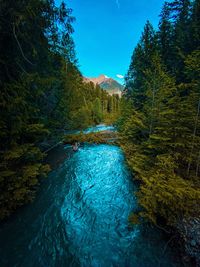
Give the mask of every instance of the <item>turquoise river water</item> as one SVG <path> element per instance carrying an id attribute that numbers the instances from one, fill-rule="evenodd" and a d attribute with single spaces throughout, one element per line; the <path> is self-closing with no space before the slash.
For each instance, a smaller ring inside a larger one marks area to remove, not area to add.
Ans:
<path id="1" fill-rule="evenodd" d="M 42 182 L 38 193 L 34 202 L 22 208 L 6 222 L 0 225 L 0 267 L 71 267 L 75 266 L 92 267 L 164 267 L 181 266 L 176 256 L 176 251 L 172 251 L 171 246 L 166 246 L 167 240 L 159 230 L 142 224 L 137 226 L 130 225 L 128 221 L 129 214 L 137 208 L 137 200 L 134 194 L 136 187 L 126 165 L 123 153 L 119 147 L 111 145 L 84 145 L 75 154 L 69 146 L 65 147 L 66 158 L 63 163 L 50 173 L 47 179 Z M 86 132 L 114 129 L 102 125 L 97 127 L 86 130 Z"/>

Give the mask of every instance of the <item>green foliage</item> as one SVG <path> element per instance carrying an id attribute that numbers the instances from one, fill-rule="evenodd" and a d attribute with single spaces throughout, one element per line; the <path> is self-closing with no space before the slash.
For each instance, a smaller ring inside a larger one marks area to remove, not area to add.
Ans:
<path id="1" fill-rule="evenodd" d="M 0 51 L 0 84 L 1 88 L 0 99 L 0 135 L 1 139 L 0 150 L 0 219 L 3 219 L 13 212 L 16 208 L 32 200 L 40 178 L 45 176 L 49 171 L 49 166 L 43 163 L 44 156 L 41 145 L 44 140 L 51 139 L 63 126 L 63 120 L 64 112 L 61 112 L 60 106 L 64 93 L 62 88 L 65 82 L 66 72 L 66 66 L 70 61 L 73 65 L 75 61 L 73 42 L 71 35 L 73 31 L 71 24 L 74 19 L 71 15 L 71 11 L 63 2 L 58 8 L 53 1 L 30 0 L 28 1 L 4 1 L 0 0 Z"/>
<path id="2" fill-rule="evenodd" d="M 182 218 L 199 215 L 200 187 L 200 96 L 199 88 L 200 84 L 200 67 L 199 36 L 196 29 L 200 30 L 199 17 L 196 13 L 199 6 L 199 0 L 192 2 L 180 0 L 164 4 L 158 33 L 153 33 L 148 22 L 140 41 L 134 52 L 126 79 L 126 94 L 121 102 L 121 117 L 118 122 L 121 144 L 126 154 L 128 163 L 140 183 L 138 194 L 138 199 L 142 209 L 138 215 L 156 223 L 158 218 L 163 217 L 168 225 L 173 225 Z M 190 39 L 191 34 L 195 35 L 194 40 Z M 134 215 L 133 222 L 138 221 Z M 140 61 L 144 56 L 145 60 Z"/>
<path id="3" fill-rule="evenodd" d="M 102 120 L 102 114 L 103 116 L 102 111 L 101 102 L 99 98 L 96 98 L 94 102 L 92 111 L 93 115 L 93 119 L 96 124 L 100 123 Z"/>
<path id="4" fill-rule="evenodd" d="M 129 222 L 135 225 L 138 225 L 140 223 L 139 216 L 136 214 L 132 214 L 134 213 L 130 214 L 129 218 Z"/>
<path id="5" fill-rule="evenodd" d="M 88 107 L 82 106 L 84 107 L 80 107 L 77 111 L 72 114 L 73 129 L 74 128 L 79 129 L 83 129 L 87 127 L 88 125 L 92 125 L 93 123 L 92 118 L 91 120 L 92 115 L 92 111 Z"/>
<path id="6" fill-rule="evenodd" d="M 167 220 L 167 224 L 174 224 L 178 220 L 184 217 L 189 216 L 194 216 L 198 210 L 198 206 L 197 204 L 200 200 L 200 190 L 196 187 L 195 183 L 190 180 L 183 179 L 181 176 L 177 175 L 174 171 L 176 168 L 173 157 L 168 155 L 164 155 L 157 156 L 155 160 L 156 162 L 154 167 L 149 170 L 143 175 L 142 180 L 142 184 L 138 193 L 139 203 L 144 209 L 142 215 L 147 218 L 156 223 L 157 217 L 158 214 Z"/>
<path id="7" fill-rule="evenodd" d="M 10 0 L 6 1 L 0 0 L 0 85 L 1 89 L 0 98 L 0 141 L 0 220 L 6 217 L 18 207 L 32 200 L 40 179 L 48 173 L 49 167 L 44 164 L 44 155 L 42 151 L 46 150 L 44 144 L 56 144 L 62 137 L 65 129 L 81 129 L 100 122 L 105 118 L 118 114 L 119 99 L 115 96 L 110 96 L 98 86 L 91 83 L 85 83 L 81 74 L 76 65 L 76 58 L 72 36 L 73 30 L 72 24 L 75 19 L 72 15 L 72 10 L 63 2 L 57 7 L 54 0 L 46 1 L 40 0 L 14 1 Z M 110 106 L 109 101 L 112 102 L 112 110 Z"/>

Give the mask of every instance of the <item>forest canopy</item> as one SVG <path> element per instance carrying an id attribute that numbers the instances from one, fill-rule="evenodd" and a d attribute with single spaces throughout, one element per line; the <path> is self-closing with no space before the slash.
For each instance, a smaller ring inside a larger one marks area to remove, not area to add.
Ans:
<path id="1" fill-rule="evenodd" d="M 139 42 L 134 50 L 126 77 L 126 93 L 122 102 L 122 115 L 119 121 L 119 128 L 122 139 L 122 146 L 126 154 L 129 165 L 139 182 L 138 199 L 142 209 L 136 214 L 157 224 L 159 218 L 164 219 L 169 225 L 173 225 L 185 218 L 199 216 L 200 190 L 200 67 L 200 1 L 178 0 L 170 2 L 165 2 L 160 17 L 159 25 L 157 32 L 148 20 L 146 24 Z"/>
<path id="2" fill-rule="evenodd" d="M 74 42 L 72 36 L 74 30 L 72 25 L 75 20 L 72 14 L 72 10 L 63 2 L 58 7 L 53 0 L 20 0 L 15 1 L 9 0 L 0 0 L 0 85 L 1 89 L 0 98 L 0 136 L 1 140 L 0 157 L 0 219 L 5 218 L 18 207 L 32 200 L 41 177 L 47 175 L 50 166 L 44 164 L 45 152 L 45 144 L 54 144 L 60 140 L 65 130 L 74 129 L 80 129 L 100 122 L 104 119 L 113 119 L 118 111 L 118 104 L 119 100 L 117 96 L 110 96 L 97 85 L 84 83 L 82 75 L 78 69 Z"/>

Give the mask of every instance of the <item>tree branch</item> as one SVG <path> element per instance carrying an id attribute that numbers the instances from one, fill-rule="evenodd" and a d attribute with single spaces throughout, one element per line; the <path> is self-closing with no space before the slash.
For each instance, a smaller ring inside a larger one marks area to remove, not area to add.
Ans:
<path id="1" fill-rule="evenodd" d="M 28 59 L 27 58 L 24 53 L 19 41 L 18 40 L 15 30 L 15 26 L 13 22 L 13 34 L 17 43 L 19 48 L 22 55 L 25 60 L 26 61 L 33 66 L 36 65 L 34 64 Z"/>

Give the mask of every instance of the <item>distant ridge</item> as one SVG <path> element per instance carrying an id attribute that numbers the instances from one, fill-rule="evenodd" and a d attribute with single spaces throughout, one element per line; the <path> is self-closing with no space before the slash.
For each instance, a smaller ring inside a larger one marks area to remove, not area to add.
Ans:
<path id="1" fill-rule="evenodd" d="M 122 94 L 122 92 L 124 89 L 124 87 L 115 80 L 111 78 L 108 78 L 105 74 L 104 76 L 103 74 L 98 77 L 90 78 L 84 77 L 84 81 L 87 82 L 93 82 L 94 84 L 98 84 L 101 88 L 107 91 L 110 95 L 117 94 L 118 94 L 120 98 Z"/>

